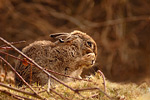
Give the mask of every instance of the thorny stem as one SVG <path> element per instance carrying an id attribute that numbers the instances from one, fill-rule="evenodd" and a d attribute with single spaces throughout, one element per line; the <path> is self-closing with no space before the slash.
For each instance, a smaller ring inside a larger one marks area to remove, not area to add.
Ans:
<path id="1" fill-rule="evenodd" d="M 4 58 L 0 56 L 0 59 L 4 61 L 15 73 L 27 86 L 33 91 L 35 95 L 37 95 L 38 98 L 43 99 L 42 97 L 38 95 L 34 89 L 22 78 L 18 72 L 16 72 L 16 70 L 10 65 L 11 64 L 7 62 Z"/>

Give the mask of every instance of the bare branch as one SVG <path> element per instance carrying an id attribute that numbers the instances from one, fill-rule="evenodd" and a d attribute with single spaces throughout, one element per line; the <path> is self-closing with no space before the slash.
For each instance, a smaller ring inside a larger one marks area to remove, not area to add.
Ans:
<path id="1" fill-rule="evenodd" d="M 106 92 L 106 88 L 105 77 L 103 73 L 99 70 L 97 72 L 101 74 L 103 79 L 104 91 L 105 92 Z"/>
<path id="2" fill-rule="evenodd" d="M 83 91 L 94 90 L 98 90 L 108 97 L 110 100 L 112 99 L 108 94 L 104 92 L 99 88 L 95 87 L 96 88 L 90 88 L 78 89 L 75 90 L 77 93 Z"/>
<path id="3" fill-rule="evenodd" d="M 20 41 L 16 42 L 9 42 L 14 45 L 15 44 L 25 43 L 27 41 Z M 1 47 L 8 46 L 5 44 L 3 45 L 0 46 Z"/>
<path id="4" fill-rule="evenodd" d="M 13 90 L 21 93 L 35 97 L 38 97 L 33 93 L 32 93 L 20 90 L 21 89 L 14 88 L 10 86 L 7 86 L 7 85 L 0 82 L 0 86 Z"/>
<path id="5" fill-rule="evenodd" d="M 5 90 L 1 90 L 0 88 L 0 92 L 2 92 L 15 98 L 15 99 L 22 100 L 22 99 L 29 100 L 34 100 L 23 96 L 18 96 L 20 95 L 13 94 Z"/>
<path id="6" fill-rule="evenodd" d="M 49 90 L 51 91 L 62 98 L 62 99 L 66 100 L 70 100 L 70 99 L 63 97 L 63 96 L 52 89 Z"/>
<path id="7" fill-rule="evenodd" d="M 71 78 L 77 80 L 81 80 L 89 82 L 93 82 L 94 83 L 92 80 L 83 79 L 72 77 L 71 76 L 60 73 L 50 70 L 45 68 L 45 70 L 46 70 L 51 73 L 52 73 L 66 77 Z M 96 84 L 97 83 L 95 83 L 95 84 Z"/>
<path id="8" fill-rule="evenodd" d="M 20 73 L 19 75 L 17 71 L 16 73 L 16 71 L 4 58 L 0 56 L 0 59 L 4 61 L 15 73 L 27 86 L 31 89 L 38 98 L 43 99 L 41 96 L 39 96 L 33 88 L 20 76 Z"/>

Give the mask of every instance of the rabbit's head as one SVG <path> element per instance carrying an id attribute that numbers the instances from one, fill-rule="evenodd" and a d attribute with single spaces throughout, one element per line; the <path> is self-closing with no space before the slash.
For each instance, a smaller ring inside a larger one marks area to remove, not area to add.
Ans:
<path id="1" fill-rule="evenodd" d="M 59 40 L 56 42 L 63 43 L 61 44 L 65 43 L 66 44 L 67 42 L 68 46 L 70 43 L 70 45 L 74 45 L 79 48 L 80 48 L 82 56 L 83 55 L 90 53 L 94 53 L 96 58 L 97 54 L 97 46 L 94 40 L 88 35 L 87 34 L 80 31 L 74 31 L 70 33 L 58 33 L 52 34 L 49 36 L 56 40 Z"/>

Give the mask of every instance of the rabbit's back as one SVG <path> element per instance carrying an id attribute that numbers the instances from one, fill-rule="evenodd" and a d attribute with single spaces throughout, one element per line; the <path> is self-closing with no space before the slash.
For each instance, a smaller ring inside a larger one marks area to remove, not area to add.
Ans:
<path id="1" fill-rule="evenodd" d="M 75 59 L 80 57 L 82 56 L 78 49 L 80 49 L 75 47 L 77 46 L 71 45 L 56 45 L 50 41 L 37 41 L 33 43 L 26 47 L 22 50 L 23 52 L 24 53 L 42 67 L 45 68 L 55 71 L 60 73 L 69 75 L 72 71 L 77 70 L 74 68 L 69 66 L 73 66 L 75 63 Z M 40 84 L 43 85 L 47 83 L 47 79 L 48 79 L 47 75 L 42 72 L 38 69 L 33 66 L 32 69 L 32 78 L 33 82 L 38 82 L 38 80 Z M 18 73 L 28 82 L 29 82 L 30 76 L 30 65 L 26 66 L 23 65 L 22 62 L 18 61 L 16 64 L 16 69 Z M 22 84 L 21 80 L 17 77 L 16 78 L 17 85 L 19 83 L 21 86 Z M 55 76 L 58 78 L 63 80 L 63 77 L 59 76 Z"/>

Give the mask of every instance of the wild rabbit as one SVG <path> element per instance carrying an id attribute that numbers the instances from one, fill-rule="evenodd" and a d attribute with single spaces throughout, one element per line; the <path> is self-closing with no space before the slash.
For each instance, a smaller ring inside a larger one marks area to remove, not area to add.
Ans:
<path id="1" fill-rule="evenodd" d="M 22 51 L 24 53 L 42 67 L 57 72 L 75 77 L 81 78 L 80 76 L 82 72 L 83 68 L 89 68 L 93 66 L 95 62 L 97 54 L 97 46 L 95 42 L 90 36 L 85 33 L 78 31 L 74 31 L 70 33 L 59 33 L 51 34 L 50 37 L 56 41 L 54 42 L 44 40 L 42 41 L 37 41 L 24 48 Z M 46 84 L 48 80 L 48 76 L 38 69 L 34 67 L 32 67 L 32 83 L 37 82 L 41 85 L 45 85 Z M 30 78 L 30 65 L 26 66 L 20 61 L 18 61 L 15 67 L 17 72 L 28 82 L 29 82 Z M 59 79 L 63 81 L 68 81 L 68 79 L 62 76 L 60 76 L 53 74 L 55 76 Z M 20 86 L 23 84 L 21 80 L 16 76 L 15 81 L 16 79 L 16 84 Z M 21 56 L 18 57 L 22 58 Z"/>

